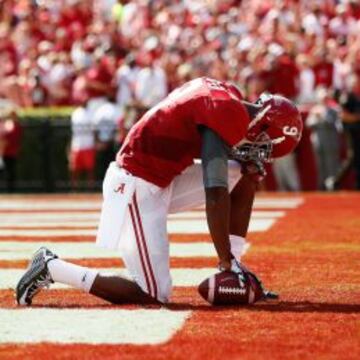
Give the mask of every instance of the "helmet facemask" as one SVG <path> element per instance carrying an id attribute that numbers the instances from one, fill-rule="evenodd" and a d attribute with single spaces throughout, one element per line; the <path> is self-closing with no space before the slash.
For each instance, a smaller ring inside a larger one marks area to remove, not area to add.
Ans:
<path id="1" fill-rule="evenodd" d="M 261 132 L 253 142 L 248 141 L 243 143 L 238 146 L 235 146 L 231 149 L 230 154 L 232 158 L 241 162 L 252 162 L 256 163 L 260 162 L 263 163 L 267 162 L 271 162 L 271 157 L 273 145 L 270 138 L 266 132 Z"/>

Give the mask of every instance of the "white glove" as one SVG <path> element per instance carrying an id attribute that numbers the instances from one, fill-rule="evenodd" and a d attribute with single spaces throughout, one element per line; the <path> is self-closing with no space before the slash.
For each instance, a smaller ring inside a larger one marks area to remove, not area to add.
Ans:
<path id="1" fill-rule="evenodd" d="M 246 279 L 245 278 L 244 272 L 239 262 L 234 258 L 231 261 L 231 265 L 230 269 L 226 269 L 221 266 L 219 266 L 219 270 L 222 271 L 229 271 L 234 273 L 238 275 L 240 287 L 244 288 L 245 286 Z"/>
<path id="2" fill-rule="evenodd" d="M 242 256 L 246 253 L 250 246 L 250 245 L 249 241 L 248 243 L 245 238 L 237 235 L 230 234 L 229 237 L 231 248 L 231 252 L 235 259 L 239 260 Z"/>

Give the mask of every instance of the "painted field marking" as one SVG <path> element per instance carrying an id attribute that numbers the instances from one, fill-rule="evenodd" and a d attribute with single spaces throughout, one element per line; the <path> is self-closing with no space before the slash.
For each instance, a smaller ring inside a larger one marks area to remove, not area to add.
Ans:
<path id="1" fill-rule="evenodd" d="M 157 310 L 151 309 L 130 310 L 118 309 L 38 309 L 32 308 L 10 310 L 0 309 L 1 326 L 0 331 L 0 343 L 37 343 L 44 342 L 70 344 L 76 343 L 85 344 L 129 344 L 142 345 L 149 344 L 153 345 L 168 342 L 176 332 L 182 328 L 187 318 L 191 315 L 191 311 L 172 311 L 164 309 Z"/>
<path id="2" fill-rule="evenodd" d="M 101 200 L 95 200 L 91 201 L 82 199 L 76 200 L 42 200 L 40 199 L 35 201 L 32 199 L 27 200 L 9 199 L 4 200 L 0 198 L 0 210 L 100 210 L 101 206 Z M 267 197 L 265 198 L 255 198 L 254 208 L 290 209 L 297 207 L 303 202 L 302 198 L 291 197 L 287 198 L 282 198 L 274 197 L 276 198 Z"/>
<path id="3" fill-rule="evenodd" d="M 173 286 L 178 287 L 193 287 L 199 285 L 201 281 L 213 274 L 217 272 L 217 268 L 203 268 L 199 269 L 185 268 L 180 268 L 178 269 L 172 269 L 171 273 L 173 281 Z M 23 275 L 24 271 L 23 269 L 0 269 L 0 288 L 1 290 L 14 288 L 19 279 Z M 128 276 L 127 270 L 123 268 L 105 268 L 103 269 L 98 269 L 100 272 L 108 274 L 111 273 L 119 274 Z M 68 286 L 62 284 L 56 283 L 51 285 L 50 289 L 62 289 L 69 288 Z"/>
<path id="4" fill-rule="evenodd" d="M 40 244 L 37 242 L 32 242 L 0 241 L 0 260 L 20 260 L 27 259 L 41 246 L 46 246 L 60 257 L 70 259 L 117 258 L 121 256 L 120 252 L 100 248 L 96 246 L 94 242 L 51 242 L 45 241 Z M 184 257 L 188 258 L 195 257 L 215 257 L 216 255 L 213 244 L 204 242 L 194 242 L 190 243 L 170 243 L 170 256 L 175 257 Z"/>
<path id="5" fill-rule="evenodd" d="M 169 234 L 194 234 L 192 233 L 199 234 L 208 234 L 209 232 L 208 226 L 206 220 L 193 220 L 187 219 L 189 220 L 184 220 L 168 221 L 167 225 L 167 229 Z M 267 231 L 275 223 L 276 219 L 251 219 L 249 226 L 249 232 L 260 232 Z"/>
<path id="6" fill-rule="evenodd" d="M 47 226 L 97 226 L 100 217 L 100 213 L 61 213 L 62 212 L 48 213 L 44 212 L 38 213 L 31 213 L 27 214 L 16 212 L 5 214 L 0 214 L 0 221 L 1 219 L 0 227 L 4 227 L 11 226 L 15 227 L 28 226 L 40 227 Z M 197 220 L 204 220 L 206 217 L 205 211 L 201 212 L 197 211 L 191 211 L 175 214 L 168 215 L 168 221 L 172 221 L 188 219 Z M 251 215 L 251 219 L 258 219 L 279 218 L 285 215 L 285 211 L 260 211 L 254 210 Z"/>
<path id="7" fill-rule="evenodd" d="M 180 219 L 205 219 L 206 217 L 205 209 L 202 210 L 204 211 L 192 211 L 182 212 L 174 214 L 169 214 L 168 219 L 172 219 L 176 220 Z M 285 211 L 273 211 L 269 210 L 265 211 L 255 210 L 251 212 L 251 217 L 255 219 L 270 218 L 279 218 L 284 216 L 285 215 Z"/>
<path id="8" fill-rule="evenodd" d="M 97 231 L 96 228 L 92 229 L 80 229 L 75 226 L 70 226 L 70 229 L 58 229 L 58 227 L 62 225 L 57 224 L 56 226 L 47 226 L 43 225 L 41 229 L 37 228 L 40 226 L 28 226 L 32 229 L 22 229 L 15 226 L 11 229 L 5 228 L 0 228 L 0 236 L 3 237 L 22 236 L 31 237 L 45 237 L 68 236 L 96 236 Z M 188 219 L 184 220 L 170 220 L 167 224 L 168 234 L 208 234 L 209 232 L 206 220 Z M 269 218 L 269 219 L 250 219 L 249 230 L 251 232 L 261 232 L 267 230 L 275 223 L 276 219 Z M 0 220 L 1 222 L 1 215 Z"/>
<path id="9" fill-rule="evenodd" d="M 96 201 L 81 200 L 83 199 L 67 201 L 69 200 L 43 200 L 39 199 L 38 201 L 30 200 L 7 200 L 5 201 L 0 199 L 0 210 L 74 210 L 100 210 L 101 206 L 101 201 L 95 200 Z"/>
<path id="10" fill-rule="evenodd" d="M 301 205 L 304 201 L 303 198 L 292 197 L 290 198 L 265 198 L 257 197 L 259 198 L 255 198 L 254 204 L 254 208 L 258 208 L 265 209 L 269 208 L 276 209 L 292 209 L 296 208 Z"/>
<path id="11" fill-rule="evenodd" d="M 6 223 L 27 222 L 25 223 L 32 222 L 68 222 L 85 221 L 94 222 L 100 220 L 100 212 L 73 212 L 69 213 L 65 212 L 36 212 L 32 213 L 14 212 L 9 213 L 4 213 L 0 214 L 0 218 L 2 222 Z"/>

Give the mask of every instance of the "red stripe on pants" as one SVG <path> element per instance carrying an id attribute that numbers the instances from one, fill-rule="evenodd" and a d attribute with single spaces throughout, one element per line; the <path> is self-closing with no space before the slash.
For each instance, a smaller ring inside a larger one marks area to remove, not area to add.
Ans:
<path id="1" fill-rule="evenodd" d="M 151 263 L 149 255 L 145 238 L 142 224 L 139 209 L 137 202 L 136 195 L 135 191 L 133 197 L 133 201 L 135 209 L 135 214 L 137 218 L 139 226 L 140 232 L 140 238 L 142 242 L 144 248 L 145 254 L 145 258 L 147 262 L 150 273 L 150 276 L 154 291 L 154 293 L 153 298 L 154 296 L 157 300 L 157 286 L 156 281 Z"/>
<path id="2" fill-rule="evenodd" d="M 150 286 L 148 275 L 146 270 L 144 257 L 140 243 L 140 238 L 138 232 L 137 226 L 136 225 L 134 212 L 132 204 L 129 204 L 129 208 L 132 222 L 135 236 L 138 249 L 139 250 L 140 260 L 146 283 L 147 288 L 147 292 L 151 295 L 151 291 Z"/>

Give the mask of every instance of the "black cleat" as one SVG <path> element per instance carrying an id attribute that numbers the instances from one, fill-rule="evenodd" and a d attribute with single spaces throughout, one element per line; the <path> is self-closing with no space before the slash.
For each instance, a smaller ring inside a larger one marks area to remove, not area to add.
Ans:
<path id="1" fill-rule="evenodd" d="M 40 247 L 34 254 L 30 262 L 26 271 L 17 284 L 16 289 L 16 300 L 18 305 L 31 305 L 33 297 L 43 288 L 48 288 L 53 281 L 50 275 L 47 264 L 49 261 L 57 258 L 57 255 L 53 254 L 50 250 L 44 247 Z"/>
<path id="2" fill-rule="evenodd" d="M 276 293 L 268 290 L 264 290 L 264 300 L 277 300 L 279 299 L 279 295 Z"/>

